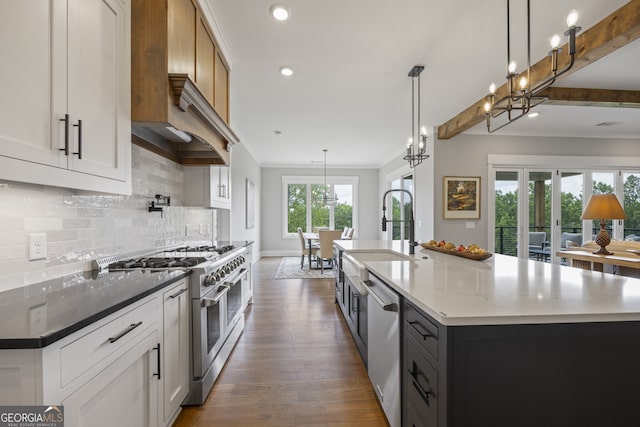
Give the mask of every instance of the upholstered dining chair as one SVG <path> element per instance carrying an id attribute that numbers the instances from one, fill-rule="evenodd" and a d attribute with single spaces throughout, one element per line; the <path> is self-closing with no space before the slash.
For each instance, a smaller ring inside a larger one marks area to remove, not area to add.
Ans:
<path id="1" fill-rule="evenodd" d="M 312 244 L 310 249 L 304 237 L 302 229 L 299 226 L 297 229 L 301 246 L 301 269 L 303 269 L 304 263 L 304 259 L 309 255 L 309 251 L 311 251 L 311 257 L 317 257 L 317 253 L 320 248 L 317 243 Z M 311 268 L 311 265 L 308 266 Z"/>
<path id="2" fill-rule="evenodd" d="M 316 256 L 317 263 L 321 264 L 320 265 L 321 270 L 322 274 L 324 270 L 324 260 L 328 260 L 332 263 L 333 255 L 333 241 L 341 239 L 342 232 L 339 230 L 319 230 L 319 236 L 320 248 L 319 252 Z"/>

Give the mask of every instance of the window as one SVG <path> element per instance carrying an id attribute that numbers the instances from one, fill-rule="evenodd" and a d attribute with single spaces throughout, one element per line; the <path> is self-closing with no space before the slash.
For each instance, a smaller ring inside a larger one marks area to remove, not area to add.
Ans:
<path id="1" fill-rule="evenodd" d="M 283 228 L 285 237 L 295 236 L 299 227 L 305 232 L 312 231 L 317 227 L 327 227 L 331 229 L 341 230 L 345 227 L 356 228 L 357 207 L 354 202 L 357 198 L 357 191 L 358 177 L 327 177 L 327 186 L 324 185 L 324 177 L 320 176 L 314 177 L 285 177 L 283 179 L 283 194 L 285 198 L 284 205 L 285 211 Z M 332 206 L 324 204 L 321 200 L 325 190 L 331 195 L 336 194 L 338 199 L 336 204 Z"/>

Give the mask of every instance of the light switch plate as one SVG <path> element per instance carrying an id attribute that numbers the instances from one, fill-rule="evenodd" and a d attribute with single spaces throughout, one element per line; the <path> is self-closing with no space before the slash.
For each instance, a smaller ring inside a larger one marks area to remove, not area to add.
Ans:
<path id="1" fill-rule="evenodd" d="M 471 229 L 475 228 L 475 222 L 469 221 L 467 222 L 466 223 L 466 227 L 467 229 Z"/>
<path id="2" fill-rule="evenodd" d="M 29 260 L 34 260 L 45 259 L 47 255 L 46 245 L 47 245 L 46 233 L 29 233 Z"/>

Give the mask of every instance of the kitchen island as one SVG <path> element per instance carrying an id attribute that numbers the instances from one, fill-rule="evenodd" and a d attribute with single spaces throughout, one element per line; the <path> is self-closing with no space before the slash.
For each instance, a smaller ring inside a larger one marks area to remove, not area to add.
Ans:
<path id="1" fill-rule="evenodd" d="M 402 357 L 402 424 L 433 426 L 564 426 L 640 425 L 640 417 L 636 408 L 637 383 L 640 379 L 640 280 L 495 254 L 486 261 L 476 261 L 418 248 L 412 260 L 364 261 L 368 271 L 394 289 L 404 300 L 401 312 L 403 326 L 400 342 Z M 337 246 L 347 253 L 403 249 L 383 241 L 338 241 Z"/>

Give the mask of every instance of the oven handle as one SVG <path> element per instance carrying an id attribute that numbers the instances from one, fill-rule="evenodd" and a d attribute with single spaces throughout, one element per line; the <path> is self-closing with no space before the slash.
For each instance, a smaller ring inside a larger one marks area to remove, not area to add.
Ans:
<path id="1" fill-rule="evenodd" d="M 222 286 L 226 286 L 230 288 L 233 287 L 239 283 L 243 276 L 247 275 L 248 270 L 244 268 L 240 269 L 238 274 L 234 277 L 232 281 L 225 281 Z"/>
<path id="2" fill-rule="evenodd" d="M 201 298 L 201 307 L 207 307 L 211 306 L 216 305 L 223 296 L 229 291 L 230 287 L 226 285 L 221 285 L 224 289 L 216 294 L 216 296 L 212 298 L 208 298 L 206 297 Z"/>

